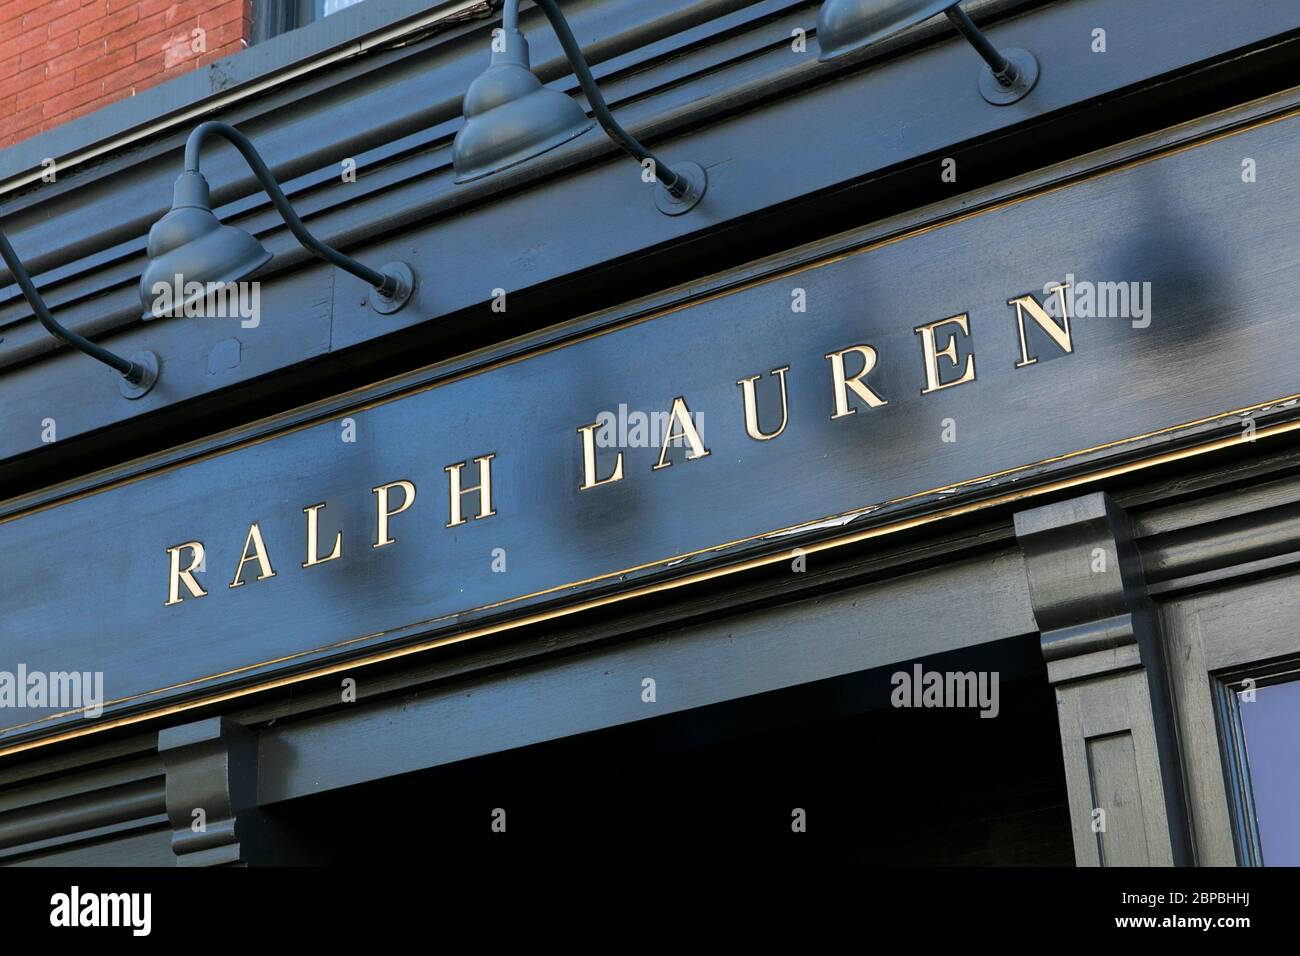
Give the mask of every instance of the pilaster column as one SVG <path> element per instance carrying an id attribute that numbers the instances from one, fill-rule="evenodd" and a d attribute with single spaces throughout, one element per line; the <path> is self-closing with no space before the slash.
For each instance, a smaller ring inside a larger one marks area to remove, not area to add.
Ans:
<path id="1" fill-rule="evenodd" d="M 1096 866 L 1192 864 L 1194 857 L 1188 824 L 1176 724 L 1170 694 L 1164 647 L 1127 516 L 1102 492 L 1018 513 L 1013 521 L 1025 560 L 1031 599 L 1050 680 L 1056 692 L 1077 864 Z"/>

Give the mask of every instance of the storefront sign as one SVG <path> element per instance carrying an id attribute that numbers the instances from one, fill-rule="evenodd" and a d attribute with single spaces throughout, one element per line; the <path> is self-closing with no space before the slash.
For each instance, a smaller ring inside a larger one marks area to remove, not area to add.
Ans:
<path id="1" fill-rule="evenodd" d="M 578 428 L 569 454 L 581 463 L 577 490 L 593 492 L 619 482 L 653 480 L 634 472 L 629 462 L 647 458 L 654 462 L 637 470 L 653 472 L 711 456 L 701 417 L 694 416 L 686 396 L 676 396 L 665 409 L 627 414 L 627 404 L 619 402 L 621 420 L 609 412 Z M 915 327 L 919 345 L 916 356 L 924 376 L 923 396 L 979 381 L 976 357 L 970 346 L 970 316 L 964 313 Z M 831 422 L 890 405 L 890 400 L 874 389 L 871 377 L 882 357 L 876 347 L 862 342 L 825 353 L 827 368 L 820 369 Z M 738 428 L 752 441 L 771 442 L 786 434 L 790 424 L 788 364 L 737 379 L 735 421 L 722 421 Z M 510 514 L 514 509 L 493 492 L 497 452 L 444 465 L 445 529 L 500 516 L 499 504 Z M 1014 368 L 1028 368 L 1040 361 L 1029 345 L 1031 328 L 1037 328 L 1063 353 L 1073 352 L 1069 315 L 1069 283 L 1050 285 L 1047 296 L 1056 298 L 1054 315 L 1032 294 L 1019 295 L 1006 301 L 1013 311 L 1018 347 Z M 373 497 L 373 519 L 365 543 L 374 550 L 396 545 L 397 517 L 414 509 L 421 486 L 409 477 L 397 477 L 368 489 Z M 209 545 L 199 538 L 168 546 L 166 607 L 210 595 L 209 586 L 201 583 Z M 285 567 L 283 552 L 273 561 L 259 518 L 238 527 L 243 541 L 228 590 L 245 587 L 251 574 L 259 581 L 278 576 L 274 566 Z M 304 570 L 345 558 L 343 530 L 334 531 L 327 552 L 321 548 L 321 518 L 328 501 L 303 505 L 304 523 L 298 550 L 305 544 Z M 532 453 L 551 458 L 558 450 L 547 444 L 540 451 L 514 447 L 502 453 L 503 460 Z M 759 412 L 759 389 L 767 389 L 773 410 L 766 423 Z M 418 521 L 419 533 L 428 534 L 428 520 L 417 513 L 400 521 L 409 529 Z M 509 553 L 501 547 L 493 563 L 494 572 L 508 572 Z M 603 474 L 600 462 L 602 449 L 610 449 Z M 955 418 L 947 427 L 955 443 L 957 424 Z M 467 468 L 477 476 L 472 486 L 464 476 Z M 348 553 L 363 545 L 349 540 Z M 577 507 L 589 506 L 589 499 L 578 498 Z M 343 426 L 351 431 L 355 438 L 355 421 Z M 637 448 L 650 448 L 650 454 L 633 452 Z"/>
<path id="2" fill-rule="evenodd" d="M 0 666 L 9 671 L 103 673 L 103 720 L 364 657 L 456 638 L 693 574 L 745 554 L 790 562 L 793 548 L 1041 488 L 1056 480 L 1139 458 L 1206 429 L 1242 435 L 1288 411 L 1298 386 L 1287 343 L 1300 327 L 1288 276 L 1300 251 L 1293 229 L 1261 227 L 1278 203 L 1300 208 L 1295 177 L 1252 186 L 1232 180 L 1244 149 L 1264 169 L 1295 154 L 1295 124 L 1279 122 L 927 227 L 738 284 L 734 288 L 458 376 L 428 378 L 410 389 L 176 462 L 0 517 Z M 71 728 L 83 717 L 50 708 L 0 710 L 1 737 Z"/>

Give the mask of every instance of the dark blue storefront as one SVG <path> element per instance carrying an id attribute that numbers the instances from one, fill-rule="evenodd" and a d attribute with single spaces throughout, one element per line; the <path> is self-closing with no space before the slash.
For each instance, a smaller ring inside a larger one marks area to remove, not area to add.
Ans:
<path id="1" fill-rule="evenodd" d="M 52 335 L 11 277 L 0 310 L 0 861 L 17 865 L 377 863 L 521 831 L 600 854 L 626 837 L 853 863 L 1232 866 L 1295 862 L 1293 725 L 1300 639 L 1290 627 L 1300 551 L 1297 390 L 1288 345 L 1296 324 L 1300 7 L 1266 0 L 1231 8 L 1206 0 L 974 0 L 947 17 L 942 3 L 581 0 L 508 10 L 485 2 L 370 0 L 0 152 L 4 229 L 58 323 L 145 368 L 131 380 Z M 156 309 L 154 278 L 251 282 L 216 315 L 179 284 Z M 412 829 L 391 808 L 424 806 L 438 822 Z M 570 38 L 592 65 L 580 83 L 561 44 Z"/>

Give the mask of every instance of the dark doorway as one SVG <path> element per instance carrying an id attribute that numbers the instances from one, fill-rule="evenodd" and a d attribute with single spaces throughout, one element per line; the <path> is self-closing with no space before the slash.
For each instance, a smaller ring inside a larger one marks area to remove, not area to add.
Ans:
<path id="1" fill-rule="evenodd" d="M 1073 865 L 1073 855 L 1054 697 L 1046 678 L 1037 639 L 1031 636 L 680 713 L 298 800 L 272 809 L 273 815 L 318 849 L 329 863 L 385 866 L 424 858 L 543 865 L 560 853 L 565 862 L 642 859 L 651 866 L 671 860 L 728 863 L 748 858 L 834 865 Z M 894 676 L 919 664 L 927 671 L 996 671 L 999 675 L 998 716 L 983 719 L 975 709 L 893 707 Z M 506 833 L 492 832 L 493 811 L 505 810 Z M 802 809 L 807 831 L 793 827 Z"/>

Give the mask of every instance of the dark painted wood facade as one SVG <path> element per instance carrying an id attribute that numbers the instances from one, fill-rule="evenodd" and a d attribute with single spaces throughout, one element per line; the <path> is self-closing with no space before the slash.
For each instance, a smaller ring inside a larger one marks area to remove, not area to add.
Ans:
<path id="1" fill-rule="evenodd" d="M 997 42 L 1034 50 L 1044 71 L 1032 95 L 1007 108 L 980 99 L 975 56 L 939 18 L 844 61 L 816 62 L 816 4 L 769 0 L 596 0 L 563 4 L 617 115 L 664 154 L 708 169 L 707 198 L 684 217 L 661 216 L 635 166 L 594 133 L 489 179 L 455 186 L 449 158 L 464 89 L 483 66 L 496 13 L 485 3 L 368 3 L 250 50 L 206 78 L 187 78 L 0 154 L 5 227 L 63 322 L 122 352 L 158 351 L 164 374 L 144 399 L 124 400 L 110 373 L 46 335 L 11 284 L 0 306 L 0 669 L 103 672 L 103 714 L 0 708 L 0 859 L 17 864 L 354 862 L 394 835 L 376 808 L 425 792 L 490 793 L 538 768 L 640 759 L 750 802 L 746 827 L 789 820 L 798 786 L 726 788 L 763 759 L 791 780 L 815 778 L 845 747 L 931 783 L 910 796 L 855 795 L 830 773 L 822 812 L 877 820 L 912 802 L 914 828 L 845 823 L 848 857 L 867 861 L 1219 865 L 1260 861 L 1228 704 L 1232 683 L 1293 661 L 1300 415 L 1288 344 L 1296 328 L 1300 9 L 1290 2 L 995 0 L 967 4 Z M 231 149 L 204 155 L 220 217 L 255 233 L 276 256 L 261 278 L 263 320 L 255 330 L 217 319 L 138 320 L 147 228 L 166 210 L 186 135 L 202 117 L 232 121 L 253 138 L 311 228 L 365 262 L 410 261 L 420 279 L 412 304 L 384 317 L 366 307 L 364 284 L 302 253 Z M 996 721 L 913 722 L 889 706 L 889 675 L 917 664 L 1002 673 L 1007 709 Z M 582 428 L 619 409 L 668 414 L 678 402 L 698 426 L 698 445 L 584 449 Z M 523 13 L 537 74 L 569 94 L 577 87 L 536 9 Z M 1136 283 L 1125 315 L 1091 316 L 1074 296 L 1099 283 Z M 966 817 L 943 803 L 936 760 L 973 778 Z M 179 583 L 168 550 L 197 542 L 206 562 Z M 341 557 L 319 563 L 304 547 L 312 508 L 322 557 L 340 533 Z M 31 180 L 46 154 L 61 160 L 56 183 Z M 256 522 L 273 574 L 247 556 Z"/>

